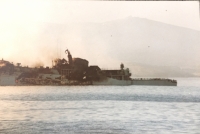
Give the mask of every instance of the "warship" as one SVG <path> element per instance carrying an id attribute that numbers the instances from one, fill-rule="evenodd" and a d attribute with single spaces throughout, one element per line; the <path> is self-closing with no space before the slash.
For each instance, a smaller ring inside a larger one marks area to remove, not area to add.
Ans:
<path id="1" fill-rule="evenodd" d="M 97 65 L 89 66 L 89 62 L 85 59 L 79 58 L 73 58 L 68 48 L 65 52 L 67 55 L 68 60 L 64 59 L 60 59 L 58 58 L 52 61 L 52 67 L 45 67 L 41 66 L 32 68 L 27 66 L 25 67 L 21 66 L 21 63 L 14 64 L 8 61 L 4 60 L 0 60 L 0 86 L 21 86 L 46 85 L 44 86 L 51 85 L 59 86 L 76 85 L 119 85 L 123 86 L 127 85 L 158 86 L 177 86 L 177 80 L 167 79 L 156 78 L 148 79 L 141 78 L 133 79 L 131 78 L 131 74 L 129 68 L 125 68 L 123 63 L 120 65 L 119 69 L 115 70 L 106 70 L 100 69 Z"/>

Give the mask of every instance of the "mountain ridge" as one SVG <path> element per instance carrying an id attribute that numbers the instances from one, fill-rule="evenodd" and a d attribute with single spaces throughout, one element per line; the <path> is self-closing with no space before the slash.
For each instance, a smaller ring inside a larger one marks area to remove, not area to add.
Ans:
<path id="1" fill-rule="evenodd" d="M 85 52 L 84 54 L 86 59 L 93 61 L 92 63 L 99 65 L 105 65 L 106 63 L 102 64 L 103 61 L 99 62 L 94 62 L 95 58 L 91 57 L 105 58 L 104 59 L 109 58 L 111 62 L 115 60 L 115 66 L 117 61 L 121 62 L 126 61 L 139 63 L 143 63 L 152 66 L 184 66 L 195 67 L 200 65 L 200 57 L 198 53 L 200 40 L 200 31 L 195 30 L 155 21 L 142 18 L 128 17 L 127 18 L 99 23 L 77 23 L 74 25 L 69 25 L 65 24 L 60 26 L 56 26 L 51 29 L 51 26 L 47 26 L 48 34 L 54 34 L 55 30 L 57 34 L 65 34 L 68 40 L 70 35 L 74 38 L 78 39 L 78 43 L 77 48 L 81 48 Z M 70 39 L 74 41 L 68 41 L 77 44 L 77 40 Z M 71 51 L 78 51 L 75 48 Z M 104 57 L 99 57 L 99 55 L 104 55 Z M 64 36 L 62 40 L 66 39 Z M 87 53 L 88 50 L 91 53 Z"/>
<path id="2" fill-rule="evenodd" d="M 58 45 L 60 45 L 62 50 L 68 48 L 74 57 L 79 57 L 87 59 L 92 65 L 97 65 L 101 68 L 114 68 L 118 67 L 120 63 L 127 63 L 128 66 L 133 72 L 134 75 L 141 76 L 168 76 L 176 74 L 178 76 L 197 76 L 200 71 L 200 56 L 199 52 L 200 48 L 200 31 L 193 30 L 169 24 L 141 18 L 127 17 L 127 18 L 116 20 L 99 23 L 77 23 L 75 24 L 71 23 L 65 24 L 43 23 L 38 27 L 38 33 L 32 38 L 30 38 L 29 42 L 33 42 L 38 45 L 32 46 L 33 49 L 38 52 L 35 59 L 39 59 L 46 64 L 47 59 L 55 57 Z M 139 72 L 134 72 L 136 66 Z M 31 60 L 31 57 L 27 54 L 27 58 Z M 190 68 L 186 72 L 183 68 Z M 18 59 L 24 59 L 20 55 Z M 137 65 L 128 63 L 137 63 Z M 142 73 L 146 70 L 146 74 Z M 27 37 L 22 36 L 22 39 Z M 163 66 L 169 67 L 167 69 Z M 64 58 L 67 58 L 65 54 Z M 175 69 L 172 67 L 178 67 Z"/>

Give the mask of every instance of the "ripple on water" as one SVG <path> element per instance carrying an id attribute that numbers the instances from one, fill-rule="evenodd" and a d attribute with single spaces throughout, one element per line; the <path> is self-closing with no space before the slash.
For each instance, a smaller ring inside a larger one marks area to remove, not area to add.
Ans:
<path id="1" fill-rule="evenodd" d="M 129 86 L 125 87 L 115 86 L 111 87 L 105 86 L 94 87 L 96 86 L 82 87 L 74 86 L 76 87 L 18 87 L 0 88 L 0 133 L 7 133 L 11 134 L 22 133 L 43 133 L 47 134 L 56 133 L 115 133 L 119 134 L 124 133 L 130 134 L 134 133 L 141 134 L 160 133 L 164 134 L 173 133 L 200 133 L 200 111 L 199 113 L 200 105 L 200 91 L 198 87 L 155 87 Z"/>

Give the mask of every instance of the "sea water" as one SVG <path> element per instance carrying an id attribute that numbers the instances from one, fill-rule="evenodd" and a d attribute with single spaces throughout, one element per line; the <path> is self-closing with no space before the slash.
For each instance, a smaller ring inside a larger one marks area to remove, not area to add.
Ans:
<path id="1" fill-rule="evenodd" d="M 200 78 L 182 78 L 178 80 L 178 87 L 158 86 L 34 86 L 4 87 L 0 87 L 0 133 L 11 134 L 19 134 L 23 133 L 28 134 L 51 134 L 55 133 L 74 134 L 104 133 L 107 134 L 172 134 L 170 133 L 179 134 L 185 133 L 192 134 L 200 134 Z"/>

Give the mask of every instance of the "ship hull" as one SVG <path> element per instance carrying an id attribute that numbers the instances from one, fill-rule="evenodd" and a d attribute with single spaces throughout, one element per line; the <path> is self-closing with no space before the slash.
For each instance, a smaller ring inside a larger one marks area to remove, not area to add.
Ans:
<path id="1" fill-rule="evenodd" d="M 141 79 L 125 80 L 119 80 L 111 78 L 107 78 L 101 81 L 94 81 L 93 80 L 92 85 L 114 85 L 123 86 L 128 85 L 149 86 L 177 86 L 177 82 L 172 81 L 174 80 L 166 79 Z"/>
<path id="2" fill-rule="evenodd" d="M 15 76 L 13 75 L 0 75 L 0 86 L 15 86 L 16 84 L 15 80 Z"/>
<path id="3" fill-rule="evenodd" d="M 144 80 L 146 79 L 142 80 L 144 79 L 140 80 L 134 80 L 133 78 L 132 83 L 132 85 L 136 85 L 147 86 L 177 86 L 177 82 L 175 82 L 169 79 L 148 79 Z"/>
<path id="4" fill-rule="evenodd" d="M 130 80 L 119 80 L 111 78 L 106 78 L 106 79 L 99 81 L 94 81 L 93 80 L 92 85 L 116 85 L 117 86 L 118 85 L 119 86 L 132 85 L 132 81 Z"/>
<path id="5" fill-rule="evenodd" d="M 99 85 L 122 86 L 134 85 L 143 86 L 177 86 L 177 82 L 172 81 L 174 80 L 166 79 L 140 79 L 124 80 L 119 80 L 111 78 L 106 78 L 100 81 L 92 81 L 91 85 Z M 28 84 L 22 84 L 16 83 L 15 78 L 15 76 L 13 75 L 1 75 L 0 78 L 0 86 L 24 86 L 22 85 L 26 86 Z M 61 84 L 56 84 L 59 85 L 63 85 Z M 87 84 L 85 85 L 89 85 L 91 84 Z"/>

